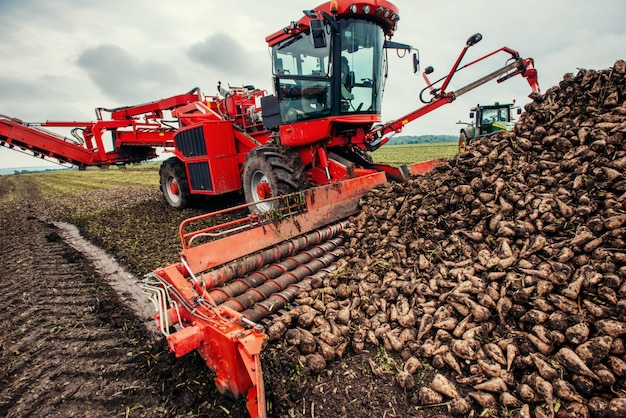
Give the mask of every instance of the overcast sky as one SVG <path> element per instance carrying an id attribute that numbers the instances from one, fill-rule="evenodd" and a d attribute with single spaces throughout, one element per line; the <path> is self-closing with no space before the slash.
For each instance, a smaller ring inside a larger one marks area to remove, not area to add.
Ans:
<path id="1" fill-rule="evenodd" d="M 182 93 L 199 86 L 206 95 L 215 95 L 217 81 L 234 86 L 251 85 L 271 91 L 271 63 L 264 38 L 302 16 L 302 10 L 313 8 L 324 1 L 290 0 L 255 1 L 249 0 L 187 0 L 178 2 L 157 0 L 118 0 L 96 1 L 74 0 L 0 0 L 0 114 L 35 122 L 50 120 L 94 120 L 94 107 L 113 107 L 142 103 Z M 419 48 L 422 67 L 432 66 L 436 69 L 430 80 L 435 80 L 447 73 L 470 35 L 480 31 L 484 39 L 467 53 L 466 63 L 505 45 L 520 52 L 521 56 L 534 58 L 542 91 L 557 84 L 565 73 L 586 69 L 606 69 L 619 59 L 626 59 L 626 2 L 622 0 L 535 0 L 500 2 L 489 1 L 445 0 L 424 3 L 413 0 L 394 0 L 400 11 L 399 27 L 393 40 Z M 492 82 L 461 97 L 454 102 L 406 126 L 403 135 L 457 134 L 459 129 L 455 122 L 460 119 L 467 121 L 469 108 L 477 103 L 508 102 L 527 103 L 530 90 L 524 78 L 517 77 L 502 84 Z M 419 106 L 419 92 L 426 86 L 421 76 L 412 75 L 410 59 L 391 59 L 383 107 L 383 121 L 395 119 Z M 498 54 L 483 65 L 465 69 L 447 91 L 451 91 L 504 65 L 508 54 Z M 0 152 L 0 168 L 39 165 L 42 161 L 2 148 Z"/>

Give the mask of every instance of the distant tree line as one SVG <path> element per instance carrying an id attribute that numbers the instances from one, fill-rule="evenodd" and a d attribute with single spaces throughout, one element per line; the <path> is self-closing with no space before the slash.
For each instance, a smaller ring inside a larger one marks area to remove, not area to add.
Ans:
<path id="1" fill-rule="evenodd" d="M 397 145 L 404 144 L 425 144 L 430 143 L 453 142 L 458 142 L 458 136 L 448 135 L 425 135 L 413 136 L 403 135 L 391 138 L 388 144 L 393 144 Z"/>
<path id="2" fill-rule="evenodd" d="M 13 174 L 24 174 L 40 172 L 56 171 L 60 169 L 53 168 L 51 169 L 38 169 L 34 168 L 36 169 L 27 169 L 17 170 L 17 169 L 13 171 Z"/>

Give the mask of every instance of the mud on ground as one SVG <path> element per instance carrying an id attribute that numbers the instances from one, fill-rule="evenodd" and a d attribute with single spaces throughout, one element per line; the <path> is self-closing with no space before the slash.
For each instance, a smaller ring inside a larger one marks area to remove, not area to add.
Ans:
<path id="1" fill-rule="evenodd" d="M 62 240 L 56 227 L 35 217 L 31 204 L 0 206 L 0 218 L 3 233 L 0 237 L 0 253 L 4 261 L 0 278 L 0 308 L 2 324 L 0 334 L 0 415 L 10 417 L 33 416 L 174 416 L 200 410 L 201 403 L 219 398 L 202 361 L 194 356 L 179 360 L 173 358 L 162 341 L 153 339 L 144 327 L 143 320 L 125 306 L 103 277 L 98 275 L 89 261 Z M 222 410 L 212 404 L 201 408 L 210 416 L 227 416 Z M 228 399 L 219 403 L 230 407 Z"/>
<path id="2" fill-rule="evenodd" d="M 164 206 L 157 191 L 137 193 L 132 199 L 125 190 L 96 191 L 77 200 L 67 200 L 62 205 L 36 197 L 26 175 L 18 181 L 0 175 L 0 252 L 3 262 L 0 275 L 0 415 L 10 417 L 40 416 L 147 417 L 189 416 L 246 417 L 245 402 L 217 393 L 212 374 L 195 352 L 177 360 L 169 351 L 163 339 L 146 330 L 143 318 L 127 306 L 87 258 L 64 242 L 52 220 L 76 223 L 84 234 L 114 255 L 130 271 L 139 276 L 163 265 L 164 260 L 175 261 L 179 246 L 176 232 L 180 219 L 206 210 L 180 213 Z M 420 411 L 394 381 L 393 358 L 381 358 L 380 352 L 366 350 L 358 356 L 349 356 L 331 364 L 320 374 L 311 374 L 299 363 L 296 355 L 279 344 L 265 347 L 262 359 L 270 417 L 350 417 L 354 416 L 389 417 L 427 416 L 438 410 Z M 387 363 L 391 371 L 379 377 L 373 376 L 368 358 Z M 9 193 L 22 198 L 6 199 Z"/>

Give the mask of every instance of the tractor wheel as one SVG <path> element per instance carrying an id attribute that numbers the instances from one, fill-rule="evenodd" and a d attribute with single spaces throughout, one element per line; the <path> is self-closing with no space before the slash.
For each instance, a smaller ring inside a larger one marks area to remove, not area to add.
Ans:
<path id="1" fill-rule="evenodd" d="M 467 140 L 467 136 L 465 132 L 461 131 L 460 136 L 459 134 L 458 149 L 459 153 L 462 153 L 466 151 L 467 149 L 468 142 Z"/>
<path id="2" fill-rule="evenodd" d="M 249 207 L 251 212 L 264 213 L 276 208 L 280 205 L 279 201 L 260 202 L 265 199 L 292 193 L 303 187 L 304 170 L 297 154 L 272 147 L 260 147 L 254 149 L 247 155 L 242 174 L 242 182 L 246 203 L 261 202 Z"/>
<path id="3" fill-rule="evenodd" d="M 192 197 L 190 193 L 188 181 L 184 165 L 178 158 L 172 157 L 162 163 L 159 173 L 160 175 L 160 187 L 167 204 L 173 208 L 180 209 L 188 207 L 192 201 Z"/>

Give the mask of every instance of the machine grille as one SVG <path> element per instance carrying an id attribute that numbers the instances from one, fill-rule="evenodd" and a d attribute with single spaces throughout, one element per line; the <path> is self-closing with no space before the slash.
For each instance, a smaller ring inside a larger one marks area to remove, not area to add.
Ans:
<path id="1" fill-rule="evenodd" d="M 205 156 L 207 153 L 202 126 L 199 126 L 195 128 L 179 132 L 175 137 L 176 146 L 185 157 Z"/>
<path id="2" fill-rule="evenodd" d="M 209 170 L 208 162 L 198 162 L 196 163 L 190 163 L 188 164 L 190 179 L 190 185 L 192 190 L 197 191 L 201 190 L 212 191 L 213 189 L 211 174 Z"/>

